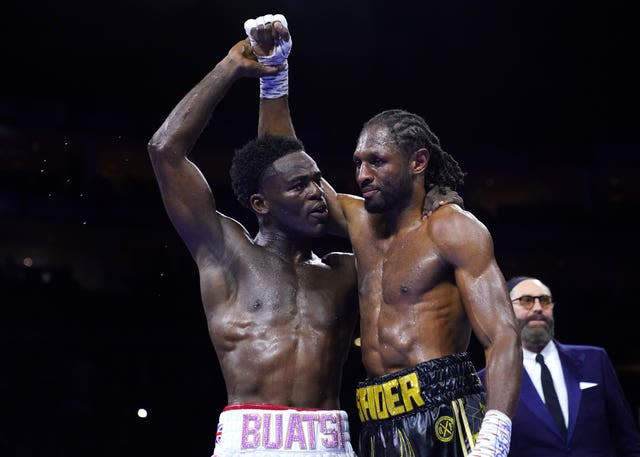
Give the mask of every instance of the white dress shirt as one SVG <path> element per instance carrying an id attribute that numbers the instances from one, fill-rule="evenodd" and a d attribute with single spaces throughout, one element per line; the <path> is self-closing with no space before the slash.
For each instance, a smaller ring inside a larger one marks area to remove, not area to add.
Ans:
<path id="1" fill-rule="evenodd" d="M 541 352 L 544 358 L 545 363 L 548 367 L 553 379 L 553 382 L 563 415 L 565 423 L 568 428 L 568 396 L 562 368 L 557 349 L 553 341 L 550 341 Z M 523 363 L 526 370 L 543 402 L 545 402 L 541 379 L 541 366 L 535 361 L 536 353 L 523 348 Z"/>

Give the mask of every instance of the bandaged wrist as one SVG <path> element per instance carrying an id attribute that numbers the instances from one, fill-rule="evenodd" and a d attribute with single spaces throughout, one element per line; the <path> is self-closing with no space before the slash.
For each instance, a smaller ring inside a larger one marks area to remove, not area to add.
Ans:
<path id="1" fill-rule="evenodd" d="M 486 412 L 479 431 L 473 451 L 469 455 L 469 457 L 506 457 L 509 453 L 512 423 L 511 419 L 503 413 L 495 409 L 491 409 Z"/>
<path id="2" fill-rule="evenodd" d="M 260 55 L 256 55 L 257 59 L 262 65 L 273 66 L 284 65 L 284 69 L 277 74 L 260 77 L 260 97 L 269 99 L 278 98 L 288 94 L 288 64 L 287 59 L 290 53 L 292 46 L 292 38 L 290 34 L 287 42 L 282 39 L 276 40 L 271 53 L 265 56 Z M 258 44 L 251 35 L 252 29 L 271 23 L 279 21 L 286 27 L 288 27 L 286 19 L 282 14 L 268 14 L 254 19 L 247 20 L 244 25 L 245 31 L 250 40 L 252 47 Z"/>
<path id="3" fill-rule="evenodd" d="M 270 99 L 279 98 L 288 94 L 288 65 L 285 60 L 285 69 L 274 75 L 260 77 L 260 98 Z"/>

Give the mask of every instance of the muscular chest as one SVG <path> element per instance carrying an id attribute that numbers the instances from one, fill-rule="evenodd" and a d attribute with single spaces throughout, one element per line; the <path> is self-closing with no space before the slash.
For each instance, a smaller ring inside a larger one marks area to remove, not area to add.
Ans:
<path id="1" fill-rule="evenodd" d="M 363 242 L 354 247 L 358 258 L 358 268 L 360 284 L 360 293 L 372 298 L 376 295 L 382 297 L 384 303 L 413 303 L 420 300 L 422 296 L 440 282 L 446 273 L 445 267 L 439 256 L 437 249 L 427 236 L 405 236 L 392 239 L 381 239 L 367 243 Z"/>
<path id="2" fill-rule="evenodd" d="M 276 261 L 261 260 L 254 262 L 247 262 L 236 274 L 234 292 L 225 302 L 219 303 L 210 299 L 208 308 L 213 313 L 223 313 L 227 316 L 231 315 L 236 321 L 274 326 L 287 325 L 285 326 L 314 327 L 331 325 L 344 314 L 351 292 L 349 282 L 344 280 L 344 272 L 323 264 L 313 265 L 291 265 Z"/>

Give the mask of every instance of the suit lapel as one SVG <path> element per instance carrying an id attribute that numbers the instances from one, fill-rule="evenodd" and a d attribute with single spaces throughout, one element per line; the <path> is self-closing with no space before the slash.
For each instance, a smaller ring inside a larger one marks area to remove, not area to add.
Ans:
<path id="1" fill-rule="evenodd" d="M 569 410 L 569 416 L 568 439 L 570 440 L 574 431 L 581 400 L 581 392 L 578 381 L 582 378 L 581 374 L 584 361 L 584 355 L 579 353 L 576 357 L 572 357 L 572 353 L 567 350 L 563 345 L 554 340 L 557 348 L 563 369 L 563 373 L 567 390 Z"/>
<path id="2" fill-rule="evenodd" d="M 549 411 L 546 405 L 538 393 L 529 376 L 527 371 L 523 366 L 523 371 L 521 385 L 521 401 L 525 407 L 529 409 L 533 415 L 537 417 L 546 427 L 560 438 L 562 439 L 562 436 Z"/>

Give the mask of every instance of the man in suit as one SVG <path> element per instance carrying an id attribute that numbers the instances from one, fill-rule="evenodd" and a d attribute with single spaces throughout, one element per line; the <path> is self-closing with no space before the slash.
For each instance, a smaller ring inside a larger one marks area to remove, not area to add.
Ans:
<path id="1" fill-rule="evenodd" d="M 610 360 L 604 348 L 589 346 L 565 345 L 554 339 L 554 305 L 550 289 L 537 278 L 518 276 L 507 281 L 510 296 L 521 331 L 523 350 L 523 369 L 520 400 L 513 419 L 510 456 L 521 457 L 587 456 L 610 457 L 640 457 L 640 432 Z M 484 369 L 479 374 L 484 383 Z"/>

